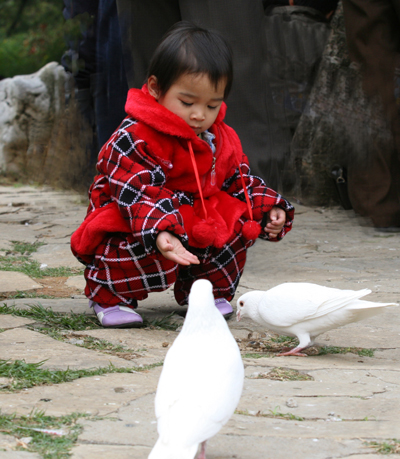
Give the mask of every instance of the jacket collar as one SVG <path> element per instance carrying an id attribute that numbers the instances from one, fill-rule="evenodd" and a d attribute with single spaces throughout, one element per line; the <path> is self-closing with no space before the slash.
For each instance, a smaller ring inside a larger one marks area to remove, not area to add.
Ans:
<path id="1" fill-rule="evenodd" d="M 150 95 L 146 84 L 144 84 L 141 90 L 133 88 L 129 90 L 125 110 L 128 115 L 163 133 L 189 140 L 193 140 L 197 137 L 195 133 L 185 121 L 158 103 L 154 97 Z M 215 125 L 222 123 L 226 112 L 226 105 L 224 101 L 214 124 Z"/>

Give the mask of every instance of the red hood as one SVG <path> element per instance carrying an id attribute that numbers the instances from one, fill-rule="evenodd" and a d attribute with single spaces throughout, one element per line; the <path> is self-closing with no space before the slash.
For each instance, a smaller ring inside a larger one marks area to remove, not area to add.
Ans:
<path id="1" fill-rule="evenodd" d="M 146 84 L 140 89 L 129 89 L 125 110 L 127 114 L 137 120 L 142 122 L 160 132 L 170 135 L 189 140 L 196 138 L 196 134 L 185 121 L 158 103 L 154 97 L 150 95 Z M 222 123 L 225 117 L 226 111 L 226 104 L 223 102 L 214 124 L 218 125 Z"/>

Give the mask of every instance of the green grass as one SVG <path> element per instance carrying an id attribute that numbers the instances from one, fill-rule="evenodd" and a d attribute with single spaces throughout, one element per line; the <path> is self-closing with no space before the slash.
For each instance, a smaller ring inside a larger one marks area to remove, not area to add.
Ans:
<path id="1" fill-rule="evenodd" d="M 30 255 L 35 252 L 37 252 L 38 248 L 44 245 L 45 245 L 45 243 L 37 241 L 33 243 L 26 242 L 20 241 L 10 241 L 13 245 L 13 251 L 11 252 L 18 253 L 24 255 Z"/>
<path id="2" fill-rule="evenodd" d="M 53 299 L 57 298 L 57 297 L 49 295 L 44 295 L 36 293 L 38 292 L 18 291 L 17 289 L 16 293 L 7 295 L 7 300 L 14 299 L 43 299 Z"/>
<path id="3" fill-rule="evenodd" d="M 30 260 L 29 257 L 22 255 L 7 255 L 5 256 L 0 256 L 0 271 L 9 271 L 20 272 L 32 278 L 55 277 L 66 277 L 83 273 L 83 269 L 61 267 L 40 269 L 40 263 L 35 260 Z"/>
<path id="4" fill-rule="evenodd" d="M 390 439 L 384 442 L 374 442 L 376 441 L 366 443 L 367 446 L 375 449 L 377 453 L 386 455 L 393 454 L 399 454 L 400 452 L 400 440 L 398 439 Z"/>
<path id="5" fill-rule="evenodd" d="M 113 373 L 132 373 L 147 370 L 162 365 L 162 362 L 146 366 L 127 368 L 128 367 L 117 368 L 111 364 L 106 367 L 100 368 L 73 370 L 75 369 L 57 370 L 53 370 L 41 368 L 45 361 L 34 363 L 26 363 L 25 360 L 17 360 L 13 361 L 7 360 L 0 360 L 0 377 L 8 378 L 10 382 L 1 388 L 0 392 L 13 392 L 37 386 L 59 384 L 76 380 L 81 378 Z"/>
<path id="6" fill-rule="evenodd" d="M 160 329 L 165 330 L 176 331 L 182 324 L 183 323 L 171 321 L 173 320 L 170 319 L 176 314 L 173 312 L 161 318 L 153 319 L 155 320 L 150 321 L 146 319 L 143 320 L 144 327 L 145 327 L 153 329 Z"/>
<path id="7" fill-rule="evenodd" d="M 72 310 L 69 314 L 55 312 L 48 308 L 44 308 L 40 303 L 36 304 L 28 305 L 29 309 L 20 309 L 13 305 L 9 306 L 4 303 L 0 308 L 0 314 L 9 314 L 14 316 L 30 318 L 39 322 L 45 326 L 54 329 L 56 327 L 66 330 L 71 330 L 78 331 L 92 329 L 104 329 L 99 323 L 95 315 L 75 314 Z M 182 324 L 171 320 L 174 312 L 161 318 L 158 318 L 151 321 L 144 319 L 144 327 L 155 329 L 159 329 L 176 331 Z"/>
<path id="8" fill-rule="evenodd" d="M 270 357 L 271 355 L 272 354 L 260 353 L 246 353 L 242 355 L 242 358 L 246 359 L 257 359 L 261 358 Z"/>
<path id="9" fill-rule="evenodd" d="M 39 454 L 44 459 L 65 459 L 70 457 L 70 450 L 74 445 L 83 428 L 78 422 L 78 419 L 90 417 L 86 414 L 74 413 L 69 415 L 57 417 L 45 415 L 43 411 L 37 411 L 25 416 L 8 415 L 0 413 L 0 431 L 19 439 L 29 437 L 32 439 L 26 444 L 22 443 L 15 449 Z M 52 435 L 39 430 L 54 430 L 62 435 Z"/>
<path id="10" fill-rule="evenodd" d="M 12 271 L 21 272 L 33 278 L 54 277 L 67 277 L 69 276 L 83 273 L 83 268 L 69 268 L 65 267 L 51 268 L 46 267 L 44 270 L 40 268 L 41 264 L 35 260 L 30 259 L 31 254 L 37 251 L 40 246 L 45 244 L 41 242 L 37 242 L 33 243 L 17 241 L 12 241 L 13 245 L 12 250 L 5 250 L 6 255 L 0 256 L 0 270 L 5 271 Z"/>
<path id="11" fill-rule="evenodd" d="M 141 357 L 140 350 L 135 350 L 127 348 L 121 345 L 115 345 L 105 340 L 92 337 L 90 336 L 82 335 L 78 337 L 83 340 L 83 344 L 76 344 L 77 346 L 82 347 L 88 349 L 99 351 L 103 353 L 114 355 L 118 357 L 127 359 L 128 360 L 139 357 Z M 67 337 L 65 335 L 61 338 L 65 339 Z M 76 338 L 76 335 L 71 337 Z"/>
<path id="12" fill-rule="evenodd" d="M 298 341 L 297 339 L 298 338 L 281 335 L 277 337 L 271 337 L 270 339 L 272 342 L 281 344 L 286 345 L 297 345 Z"/>
<path id="13" fill-rule="evenodd" d="M 95 316 L 80 314 L 76 314 L 72 312 L 68 314 L 58 313 L 53 311 L 49 308 L 44 308 L 41 304 L 29 305 L 29 309 L 19 309 L 14 306 L 10 306 L 3 304 L 0 308 L 0 314 L 10 314 L 14 316 L 30 318 L 54 330 L 57 327 L 61 329 L 78 331 L 82 330 L 104 328 L 99 325 L 97 318 Z"/>
<path id="14" fill-rule="evenodd" d="M 318 355 L 337 354 L 341 354 L 352 353 L 360 355 L 358 356 L 369 357 L 373 357 L 374 355 L 375 349 L 362 348 L 354 347 L 342 347 L 328 346 L 324 346 L 319 349 L 319 351 Z"/>
<path id="15" fill-rule="evenodd" d="M 270 414 L 266 413 L 261 413 L 260 411 L 254 415 L 254 416 L 259 417 L 275 418 L 279 418 L 289 420 L 304 421 L 304 418 L 298 416 L 291 413 L 282 413 L 278 411 L 281 408 L 277 405 L 274 410 L 267 410 L 271 413 Z M 252 416 L 247 410 L 236 410 L 235 413 L 238 414 L 248 416 Z"/>

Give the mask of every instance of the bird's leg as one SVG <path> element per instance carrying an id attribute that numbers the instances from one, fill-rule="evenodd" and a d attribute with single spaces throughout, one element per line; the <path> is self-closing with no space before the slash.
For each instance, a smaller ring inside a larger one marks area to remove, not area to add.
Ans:
<path id="1" fill-rule="evenodd" d="M 279 356 L 287 356 L 291 355 L 305 357 L 308 355 L 300 352 L 301 351 L 310 346 L 310 345 L 313 341 L 308 333 L 304 333 L 302 334 L 298 334 L 297 337 L 299 340 L 299 345 L 294 348 L 286 352 L 283 352 L 276 355 Z"/>
<path id="2" fill-rule="evenodd" d="M 206 459 L 205 453 L 206 441 L 205 441 L 201 443 L 201 449 L 199 455 L 198 454 L 197 459 Z"/>

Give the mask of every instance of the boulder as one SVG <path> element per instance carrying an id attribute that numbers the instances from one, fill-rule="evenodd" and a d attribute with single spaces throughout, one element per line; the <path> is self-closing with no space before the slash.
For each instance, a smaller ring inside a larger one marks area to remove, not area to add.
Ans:
<path id="1" fill-rule="evenodd" d="M 51 62 L 34 74 L 17 76 L 0 80 L 0 170 L 3 174 L 21 177 L 28 181 L 66 188 L 85 189 L 93 173 L 88 171 L 90 150 L 88 147 L 93 139 L 92 129 L 80 114 L 74 97 L 73 78 L 57 62 Z"/>

